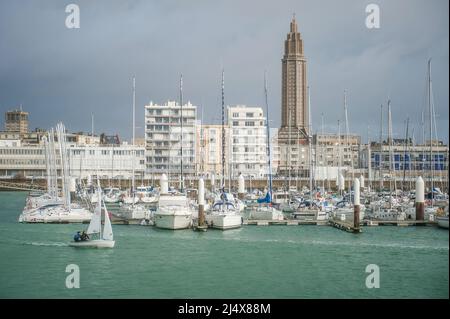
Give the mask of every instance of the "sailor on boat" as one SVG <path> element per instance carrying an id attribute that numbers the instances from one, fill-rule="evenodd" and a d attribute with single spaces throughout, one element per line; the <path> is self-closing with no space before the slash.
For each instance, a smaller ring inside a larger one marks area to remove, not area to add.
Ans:
<path id="1" fill-rule="evenodd" d="M 74 236 L 74 241 L 77 242 L 81 241 L 81 235 L 79 230 Z"/>
<path id="2" fill-rule="evenodd" d="M 80 234 L 80 231 L 79 231 L 75 234 L 74 239 L 75 242 L 86 241 L 90 239 L 88 234 L 84 231 Z"/>

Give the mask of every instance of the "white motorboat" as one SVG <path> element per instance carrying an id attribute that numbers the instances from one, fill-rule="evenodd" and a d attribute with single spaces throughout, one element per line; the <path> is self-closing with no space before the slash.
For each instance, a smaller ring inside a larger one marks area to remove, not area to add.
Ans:
<path id="1" fill-rule="evenodd" d="M 159 198 L 159 202 L 157 210 L 155 211 L 153 221 L 155 226 L 159 228 L 176 230 L 177 229 L 185 229 L 191 227 L 195 211 L 190 205 L 186 195 L 182 194 L 161 194 Z"/>
<path id="2" fill-rule="evenodd" d="M 84 240 L 74 241 L 69 243 L 69 246 L 75 247 L 92 248 L 112 248 L 115 246 L 115 242 L 113 238 L 113 233 L 108 211 L 107 210 L 106 206 L 100 197 L 101 197 L 101 193 L 100 188 L 98 192 L 99 199 L 98 197 L 97 204 L 93 216 L 86 232 L 88 236 L 91 236 L 95 238 Z M 101 224 L 102 216 L 102 212 L 104 212 L 104 223 L 103 230 Z"/>
<path id="3" fill-rule="evenodd" d="M 149 219 L 150 213 L 149 209 L 148 209 L 142 204 L 124 204 L 119 208 L 118 212 L 114 213 L 115 216 L 122 219 L 127 220 L 136 220 Z"/>

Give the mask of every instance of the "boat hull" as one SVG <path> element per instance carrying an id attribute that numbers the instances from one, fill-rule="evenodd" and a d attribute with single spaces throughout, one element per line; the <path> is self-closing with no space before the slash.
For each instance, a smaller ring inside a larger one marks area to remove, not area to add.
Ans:
<path id="1" fill-rule="evenodd" d="M 115 241 L 111 240 L 102 240 L 98 239 L 100 240 L 92 240 L 76 242 L 71 242 L 70 241 L 69 246 L 73 247 L 86 248 L 113 248 L 115 245 Z"/>
<path id="2" fill-rule="evenodd" d="M 218 214 L 209 214 L 211 215 L 206 215 L 205 219 L 208 226 L 214 228 L 224 230 L 229 229 L 240 228 L 242 225 L 242 218 L 240 215 Z"/>
<path id="3" fill-rule="evenodd" d="M 249 213 L 249 219 L 254 220 L 283 220 L 284 216 L 281 211 L 280 211 L 273 209 L 251 209 Z"/>
<path id="4" fill-rule="evenodd" d="M 449 221 L 448 217 L 437 217 L 436 220 L 438 224 L 438 226 L 442 228 L 449 229 Z"/>
<path id="5" fill-rule="evenodd" d="M 163 214 L 154 213 L 154 225 L 158 228 L 175 230 L 178 229 L 185 229 L 190 227 L 192 218 L 191 219 L 191 214 L 187 215 Z"/>

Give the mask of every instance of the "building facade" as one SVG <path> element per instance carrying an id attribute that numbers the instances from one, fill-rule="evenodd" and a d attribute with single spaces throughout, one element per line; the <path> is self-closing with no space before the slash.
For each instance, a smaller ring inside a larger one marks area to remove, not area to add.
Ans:
<path id="1" fill-rule="evenodd" d="M 250 107 L 241 105 L 227 107 L 228 119 L 228 124 L 230 129 L 229 146 L 231 156 L 229 163 L 232 178 L 237 178 L 241 173 L 244 177 L 259 178 L 267 176 L 268 170 L 267 145 L 267 139 L 266 118 L 261 107 Z"/>
<path id="2" fill-rule="evenodd" d="M 133 170 L 136 178 L 142 177 L 145 171 L 145 164 L 144 147 L 133 146 L 128 144 L 112 145 L 89 144 L 68 142 L 69 161 L 69 165 L 71 176 L 78 178 L 85 178 L 89 175 L 93 177 L 99 176 L 99 178 L 115 180 L 122 179 L 131 179 Z M 46 178 L 46 172 L 45 149 L 43 143 L 33 144 L 24 143 L 20 140 L 0 140 L 0 178 Z M 60 151 L 56 149 L 57 157 Z M 59 170 L 59 158 L 57 164 Z"/>
<path id="3" fill-rule="evenodd" d="M 314 178 L 317 180 L 336 180 L 338 175 L 341 173 L 344 177 L 349 178 L 354 174 L 359 167 L 360 161 L 361 139 L 360 135 L 352 134 L 347 135 L 345 134 L 322 133 L 324 134 L 314 134 L 312 140 L 312 148 L 314 172 Z"/>
<path id="4" fill-rule="evenodd" d="M 197 107 L 193 105 L 189 102 L 180 107 L 179 103 L 173 101 L 169 101 L 162 105 L 151 103 L 145 106 L 145 127 L 146 173 L 154 178 L 158 178 L 164 173 L 169 176 L 180 176 L 182 167 L 184 177 L 194 176 L 196 172 L 197 111 Z M 183 118 L 183 125 L 181 125 L 181 118 Z"/>
<path id="5" fill-rule="evenodd" d="M 372 142 L 369 147 L 367 144 L 362 147 L 361 155 L 365 160 L 361 162 L 360 167 L 368 171 L 370 170 L 371 179 L 377 181 L 389 181 L 395 179 L 397 181 L 409 181 L 414 182 L 418 176 L 422 176 L 426 182 L 432 178 L 438 183 L 448 183 L 448 171 L 449 147 L 442 142 L 433 142 L 431 149 L 429 142 L 424 145 L 412 145 L 412 142 L 407 143 L 403 140 L 393 140 L 392 146 L 385 142 L 383 144 Z"/>
<path id="6" fill-rule="evenodd" d="M 228 125 L 224 126 L 222 131 L 222 125 L 214 124 L 206 124 L 198 126 L 199 134 L 199 146 L 197 154 L 198 164 L 198 174 L 202 174 L 209 179 L 213 173 L 217 180 L 220 180 L 222 175 L 222 166 L 224 170 L 225 176 L 228 176 L 229 170 L 228 159 L 230 158 L 229 153 L 230 149 L 229 147 L 230 131 Z M 223 131 L 225 134 L 225 166 L 222 165 L 222 141 Z"/>
<path id="7" fill-rule="evenodd" d="M 12 111 L 7 111 L 5 114 L 5 131 L 11 133 L 17 133 L 24 134 L 28 132 L 28 112 L 25 112 L 21 110 L 10 110 Z"/>

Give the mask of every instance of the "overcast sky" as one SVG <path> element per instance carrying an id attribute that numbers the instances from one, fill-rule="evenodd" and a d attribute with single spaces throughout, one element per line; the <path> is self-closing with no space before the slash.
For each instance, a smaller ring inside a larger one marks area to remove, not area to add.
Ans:
<path id="1" fill-rule="evenodd" d="M 308 82 L 311 88 L 311 106 L 314 131 L 319 130 L 323 112 L 326 132 L 336 132 L 338 118 L 343 119 L 343 90 L 348 90 L 349 131 L 361 134 L 366 141 L 368 125 L 371 139 L 378 139 L 380 123 L 380 105 L 392 100 L 393 131 L 396 137 L 404 137 L 406 117 L 410 118 L 417 142 L 422 140 L 421 113 L 426 104 L 427 60 L 432 57 L 432 75 L 438 138 L 448 141 L 449 20 L 447 0 L 428 0 L 365 1 L 361 0 L 327 1 L 278 0 L 274 1 L 211 0 L 149 1 L 100 1 L 0 0 L 0 109 L 2 113 L 21 104 L 30 114 L 30 128 L 49 128 L 61 119 L 71 131 L 90 131 L 90 113 L 95 113 L 95 131 L 130 138 L 132 129 L 132 75 L 136 73 L 137 105 L 137 136 L 143 136 L 144 105 L 150 101 L 158 103 L 178 99 L 179 74 L 183 73 L 185 99 L 200 107 L 198 115 L 207 123 L 218 123 L 220 111 L 220 79 L 222 65 L 225 70 L 225 104 L 264 105 L 263 82 L 264 69 L 268 72 L 271 127 L 280 126 L 281 108 L 281 62 L 284 41 L 294 11 L 304 42 Z M 65 8 L 68 3 L 78 3 L 81 13 L 81 29 L 67 29 Z M 367 29 L 365 8 L 370 2 L 380 5 L 380 29 Z"/>

